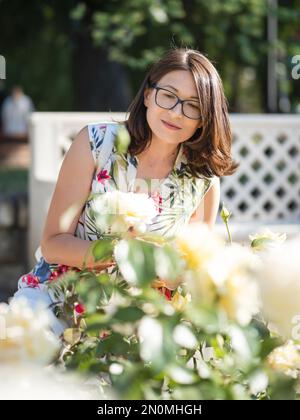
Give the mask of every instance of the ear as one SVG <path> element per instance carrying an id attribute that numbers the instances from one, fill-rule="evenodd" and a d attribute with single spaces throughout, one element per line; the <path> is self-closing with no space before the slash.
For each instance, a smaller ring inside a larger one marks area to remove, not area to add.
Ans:
<path id="1" fill-rule="evenodd" d="M 145 107 L 148 107 L 149 103 L 149 98 L 151 91 L 149 88 L 146 88 L 144 91 L 144 103 Z"/>

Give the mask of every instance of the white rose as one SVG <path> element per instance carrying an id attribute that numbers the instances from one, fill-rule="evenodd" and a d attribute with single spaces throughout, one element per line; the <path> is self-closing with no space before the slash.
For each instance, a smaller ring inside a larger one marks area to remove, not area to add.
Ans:
<path id="1" fill-rule="evenodd" d="M 295 378 L 299 375 L 300 369 L 300 354 L 299 347 L 293 341 L 289 340 L 287 343 L 282 346 L 276 348 L 272 351 L 268 357 L 268 363 L 274 370 L 281 371 L 287 375 Z"/>
<path id="2" fill-rule="evenodd" d="M 44 308 L 34 310 L 30 307 L 25 299 L 19 299 L 14 301 L 9 305 L 2 303 L 0 306 L 0 335 L 0 362 L 13 362 L 28 361 L 43 364 L 49 363 L 59 349 L 60 345 L 56 337 L 50 330 L 50 321 Z"/>
<path id="3" fill-rule="evenodd" d="M 225 246 L 224 242 L 206 227 L 200 224 L 193 224 L 181 230 L 176 239 L 176 243 L 186 262 L 188 269 L 185 274 L 184 278 L 190 289 L 192 296 L 192 300 L 196 299 L 201 303 L 209 305 L 217 303 L 220 309 L 224 310 L 229 318 L 235 320 L 241 325 L 245 325 L 249 323 L 253 315 L 259 311 L 259 294 L 257 284 L 255 280 L 255 274 L 259 260 L 253 253 L 238 244 L 234 244 L 230 246 Z"/>
<path id="4" fill-rule="evenodd" d="M 262 255 L 262 265 L 259 274 L 259 280 L 258 284 L 261 291 L 263 310 L 264 315 L 267 320 L 275 324 L 280 334 L 287 338 L 290 337 L 294 338 L 293 335 L 297 326 L 295 322 L 298 316 L 298 323 L 299 325 L 300 307 L 300 260 L 299 256 L 300 244 L 300 236 L 299 238 L 288 241 L 281 247 L 277 249 L 270 250 Z"/>
<path id="5" fill-rule="evenodd" d="M 259 266 L 259 261 L 249 250 L 237 244 L 224 247 L 222 251 L 215 255 L 215 257 L 207 261 L 206 268 L 211 280 L 215 286 L 219 304 L 222 309 L 226 312 L 229 318 L 235 320 L 241 325 L 245 325 L 249 323 L 253 315 L 258 313 L 260 305 L 259 292 L 256 280 L 256 271 Z"/>
<path id="6" fill-rule="evenodd" d="M 200 269 L 207 261 L 209 259 L 217 254 L 224 247 L 224 242 L 208 228 L 206 224 L 202 223 L 192 223 L 180 228 L 175 239 L 175 246 L 176 246 L 186 262 L 189 269 L 196 270 Z"/>
<path id="7" fill-rule="evenodd" d="M 151 223 L 152 219 L 158 214 L 154 200 L 146 194 L 142 193 L 126 193 L 116 190 L 116 191 L 104 193 L 95 197 L 91 203 L 91 207 L 96 214 L 96 222 L 100 228 L 104 230 L 109 229 L 111 233 L 115 233 L 117 234 L 126 232 L 131 227 L 138 231 L 146 231 L 146 225 Z"/>

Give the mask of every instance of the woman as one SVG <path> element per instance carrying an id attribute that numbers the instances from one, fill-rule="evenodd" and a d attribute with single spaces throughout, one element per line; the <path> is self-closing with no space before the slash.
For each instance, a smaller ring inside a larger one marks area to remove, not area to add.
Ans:
<path id="1" fill-rule="evenodd" d="M 26 296 L 34 306 L 38 300 L 43 300 L 47 306 L 56 304 L 43 283 L 50 278 L 57 277 L 70 266 L 81 270 L 92 241 L 101 238 L 101 234 L 93 222 L 90 211 L 92 206 L 88 198 L 90 192 L 103 193 L 119 189 L 124 191 L 145 192 L 145 180 L 151 179 L 151 189 L 147 191 L 157 202 L 160 210 L 148 229 L 170 237 L 184 224 L 201 219 L 212 228 L 218 211 L 220 194 L 219 177 L 232 174 L 238 166 L 231 159 L 231 135 L 226 102 L 220 78 L 212 63 L 198 51 L 180 48 L 170 50 L 151 68 L 129 108 L 130 115 L 125 125 L 130 135 L 130 145 L 127 153 L 121 154 L 117 152 L 114 142 L 120 123 L 98 123 L 89 125 L 80 131 L 66 155 L 61 168 L 48 213 L 42 237 L 40 259 L 32 271 L 19 279 L 19 290 L 14 297 Z M 114 262 L 95 263 L 91 255 L 87 260 L 87 268 L 110 272 Z M 75 204 L 79 204 L 74 215 L 67 227 L 60 224 L 63 214 Z M 53 315 L 53 330 L 59 335 L 63 327 Z"/>

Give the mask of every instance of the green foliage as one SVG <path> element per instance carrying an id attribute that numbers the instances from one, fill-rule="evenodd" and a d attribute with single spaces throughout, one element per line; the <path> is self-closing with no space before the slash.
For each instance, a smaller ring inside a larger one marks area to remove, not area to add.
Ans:
<path id="1" fill-rule="evenodd" d="M 51 284 L 52 289 L 59 288 L 64 291 L 65 301 L 63 313 L 71 315 L 74 304 L 81 301 L 86 311 L 81 314 L 73 314 L 73 321 L 64 334 L 64 345 L 58 362 L 69 369 L 95 376 L 104 398 L 116 397 L 124 399 L 266 399 L 295 398 L 295 380 L 273 371 L 267 363 L 268 355 L 283 342 L 278 338 L 272 337 L 265 323 L 257 317 L 248 325 L 242 326 L 228 319 L 217 303 L 210 305 L 202 304 L 198 299 L 186 300 L 184 305 L 179 308 L 175 305 L 175 299 L 168 300 L 151 284 L 164 260 L 165 277 L 179 276 L 185 268 L 184 264 L 178 264 L 180 256 L 174 247 L 136 239 L 128 238 L 120 241 L 116 247 L 115 256 L 118 266 L 114 274 L 96 273 L 86 269 L 80 272 L 70 272 Z M 188 291 L 184 283 L 177 287 L 177 291 L 184 299 Z M 154 257 L 159 250 L 160 258 Z M 175 268 L 167 261 L 173 261 Z"/>
<path id="2" fill-rule="evenodd" d="M 110 59 L 121 63 L 129 69 L 128 74 L 135 91 L 138 87 L 146 69 L 161 55 L 164 50 L 174 45 L 193 47 L 199 49 L 215 62 L 224 81 L 225 91 L 234 110 L 260 111 L 264 108 L 263 98 L 265 94 L 266 55 L 268 48 L 266 33 L 267 2 L 256 0 L 247 1 L 243 0 L 214 1 L 194 0 L 187 2 L 180 0 L 167 0 L 163 2 L 156 0 L 83 1 L 75 4 L 71 1 L 48 1 L 40 2 L 33 0 L 26 3 L 26 7 L 19 14 L 19 2 L 4 0 L 0 3 L 1 35 L 0 53 L 6 57 L 8 68 L 8 88 L 14 83 L 22 84 L 30 95 L 35 98 L 35 102 L 39 110 L 71 110 L 72 96 L 71 74 L 72 56 L 78 35 L 89 36 L 95 47 L 108 54 Z M 295 107 L 299 96 L 299 84 L 289 76 L 292 67 L 291 57 L 299 53 L 299 47 L 297 27 L 300 11 L 299 0 L 290 0 L 279 4 L 278 12 L 279 28 L 278 59 L 285 69 L 287 75 L 279 80 L 279 89 L 285 94 L 289 94 Z M 249 68 L 253 71 L 252 79 L 248 81 Z M 15 27 L 12 35 L 12 22 Z"/>
<path id="3" fill-rule="evenodd" d="M 21 192 L 26 193 L 28 189 L 28 169 L 12 168 L 0 168 L 0 194 L 12 194 Z"/>

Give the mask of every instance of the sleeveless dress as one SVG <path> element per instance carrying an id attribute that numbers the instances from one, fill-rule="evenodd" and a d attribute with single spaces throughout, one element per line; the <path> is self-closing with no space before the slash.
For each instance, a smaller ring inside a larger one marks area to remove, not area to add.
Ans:
<path id="1" fill-rule="evenodd" d="M 157 214 L 147 226 L 147 231 L 160 234 L 166 237 L 173 236 L 180 227 L 188 223 L 192 215 L 199 205 L 212 184 L 215 177 L 209 178 L 205 177 L 197 178 L 191 175 L 183 149 L 183 145 L 181 143 L 173 169 L 166 178 L 159 180 L 138 180 L 136 177 L 138 165 L 138 157 L 133 156 L 129 153 L 118 153 L 115 143 L 116 137 L 121 124 L 112 122 L 102 123 L 92 123 L 88 125 L 89 142 L 95 165 L 94 173 L 91 185 L 91 193 L 103 193 L 117 190 L 125 192 L 136 192 L 140 186 L 143 192 L 149 187 L 148 194 L 155 200 L 158 210 Z M 45 282 L 57 277 L 69 269 L 66 265 L 58 264 L 50 264 L 46 262 L 39 247 L 34 255 L 38 261 L 30 272 L 21 276 L 18 282 L 18 290 L 15 294 L 13 299 L 24 297 L 29 301 L 32 307 L 36 307 L 38 302 L 42 302 L 47 308 L 55 306 L 57 298 L 51 295 Z M 86 202 L 78 221 L 75 233 L 76 237 L 90 241 L 101 239 L 102 235 L 109 235 L 109 230 L 105 232 L 99 230 L 94 221 L 93 212 L 93 200 L 90 196 Z M 49 310 L 53 331 L 59 336 L 66 326 L 54 316 L 53 312 Z M 103 271 L 110 273 L 111 267 Z"/>

